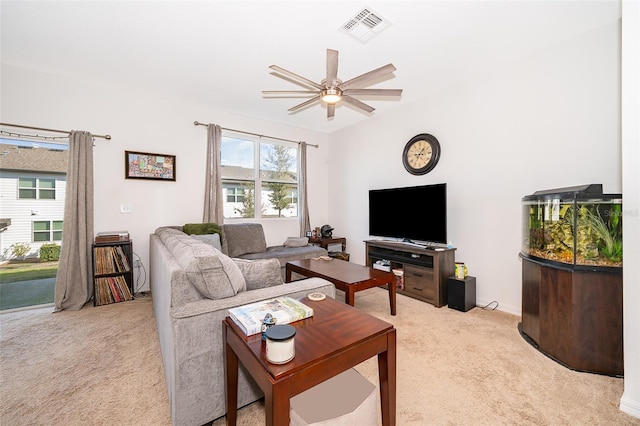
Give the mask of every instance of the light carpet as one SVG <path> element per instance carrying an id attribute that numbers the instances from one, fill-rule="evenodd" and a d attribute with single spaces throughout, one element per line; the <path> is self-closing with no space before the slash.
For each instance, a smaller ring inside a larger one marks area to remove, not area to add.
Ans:
<path id="1" fill-rule="evenodd" d="M 440 308 L 398 294 L 397 316 L 390 316 L 387 292 L 379 288 L 356 293 L 356 307 L 393 324 L 397 330 L 397 425 L 640 425 L 640 420 L 619 411 L 618 406 L 623 390 L 623 379 L 572 371 L 551 360 L 526 343 L 517 330 L 519 317 L 501 312 L 475 308 L 465 313 L 444 307 Z M 49 308 L 0 314 L 0 423 L 8 425 L 110 424 L 115 425 L 171 425 L 168 399 L 151 299 L 147 297 L 123 303 L 55 313 Z M 263 404 L 259 401 L 239 410 L 238 425 L 264 425 Z M 374 357 L 356 367 L 368 379 L 377 385 L 377 362 Z M 225 425 L 225 418 L 214 421 L 213 426 Z"/>

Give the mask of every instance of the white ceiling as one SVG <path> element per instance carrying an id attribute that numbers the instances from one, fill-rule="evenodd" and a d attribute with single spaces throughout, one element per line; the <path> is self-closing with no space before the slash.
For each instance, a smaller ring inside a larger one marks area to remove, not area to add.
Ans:
<path id="1" fill-rule="evenodd" d="M 45 72 L 128 87 L 132 86 L 159 92 L 253 117 L 329 133 L 422 98 L 480 73 L 498 68 L 552 44 L 612 22 L 620 17 L 620 1 L 505 1 L 292 1 L 288 2 L 262 1 L 69 1 L 1 1 L 1 58 L 4 63 Z M 327 119 L 325 107 L 319 104 L 292 114 L 286 110 L 306 99 L 267 99 L 262 96 L 261 90 L 302 90 L 299 86 L 270 74 L 269 65 L 274 64 L 317 82 L 324 79 L 327 47 L 340 51 L 338 77 L 344 81 L 391 62 L 398 68 L 393 77 L 367 87 L 403 89 L 403 96 L 391 100 L 369 97 L 357 97 L 377 109 L 369 115 L 346 105 L 338 105 L 334 119 Z M 393 24 L 365 44 L 338 29 L 366 5 Z M 193 117 L 197 119 L 214 121 L 216 117 Z"/>

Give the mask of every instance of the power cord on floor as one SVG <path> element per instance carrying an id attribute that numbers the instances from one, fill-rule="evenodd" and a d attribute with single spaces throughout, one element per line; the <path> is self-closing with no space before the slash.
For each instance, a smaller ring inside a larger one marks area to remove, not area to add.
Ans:
<path id="1" fill-rule="evenodd" d="M 484 306 L 478 306 L 482 309 L 487 310 L 495 310 L 499 305 L 497 301 L 493 301 Z M 488 307 L 493 304 L 495 303 L 495 306 L 491 308 Z"/>
<path id="2" fill-rule="evenodd" d="M 134 294 L 139 292 L 139 291 L 146 283 L 147 274 L 146 269 L 140 258 L 139 254 L 133 252 L 135 258 L 134 263 L 134 267 L 137 273 L 137 277 L 135 277 L 135 283 Z M 143 279 L 142 283 L 140 283 L 141 276 Z"/>

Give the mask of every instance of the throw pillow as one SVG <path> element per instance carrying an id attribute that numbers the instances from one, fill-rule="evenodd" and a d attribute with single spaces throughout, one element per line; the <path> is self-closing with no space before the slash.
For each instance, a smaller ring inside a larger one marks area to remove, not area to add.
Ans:
<path id="1" fill-rule="evenodd" d="M 212 234 L 196 235 L 192 235 L 192 237 L 196 239 L 204 242 L 211 245 L 217 249 L 221 251 L 222 250 L 220 238 L 220 235 L 216 233 Z"/>
<path id="2" fill-rule="evenodd" d="M 212 246 L 193 239 L 176 241 L 172 252 L 178 263 L 185 271 L 189 279 L 204 297 L 211 299 L 220 299 L 230 297 L 246 289 L 246 283 L 238 267 L 233 260 Z"/>
<path id="3" fill-rule="evenodd" d="M 221 233 L 221 228 L 218 224 L 214 223 L 188 223 L 183 226 L 183 232 L 190 235 L 200 235 L 217 233 Z"/>
<path id="4" fill-rule="evenodd" d="M 227 247 L 227 254 L 229 257 L 236 258 L 244 254 L 253 253 L 260 253 L 266 251 L 266 242 L 262 225 L 257 223 L 240 223 L 236 224 L 224 224 L 224 237 Z"/>
<path id="5" fill-rule="evenodd" d="M 247 291 L 256 289 L 269 287 L 283 284 L 280 262 L 277 259 L 274 258 L 270 259 L 249 260 L 239 259 L 234 259 L 234 261 L 239 268 L 246 282 L 246 287 Z"/>
<path id="6" fill-rule="evenodd" d="M 282 244 L 286 247 L 302 247 L 307 246 L 309 241 L 307 237 L 288 237 L 286 241 Z"/>

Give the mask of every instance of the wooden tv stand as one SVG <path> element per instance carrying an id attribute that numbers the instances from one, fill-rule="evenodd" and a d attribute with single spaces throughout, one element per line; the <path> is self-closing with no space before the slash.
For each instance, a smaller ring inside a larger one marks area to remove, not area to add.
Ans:
<path id="1" fill-rule="evenodd" d="M 383 259 L 391 261 L 391 269 L 404 269 L 404 289 L 397 288 L 398 293 L 430 303 L 436 307 L 440 307 L 447 304 L 447 279 L 455 274 L 455 248 L 438 250 L 417 247 L 400 242 L 376 240 L 365 241 L 366 249 L 366 263 L 370 268 L 378 260 Z"/>

